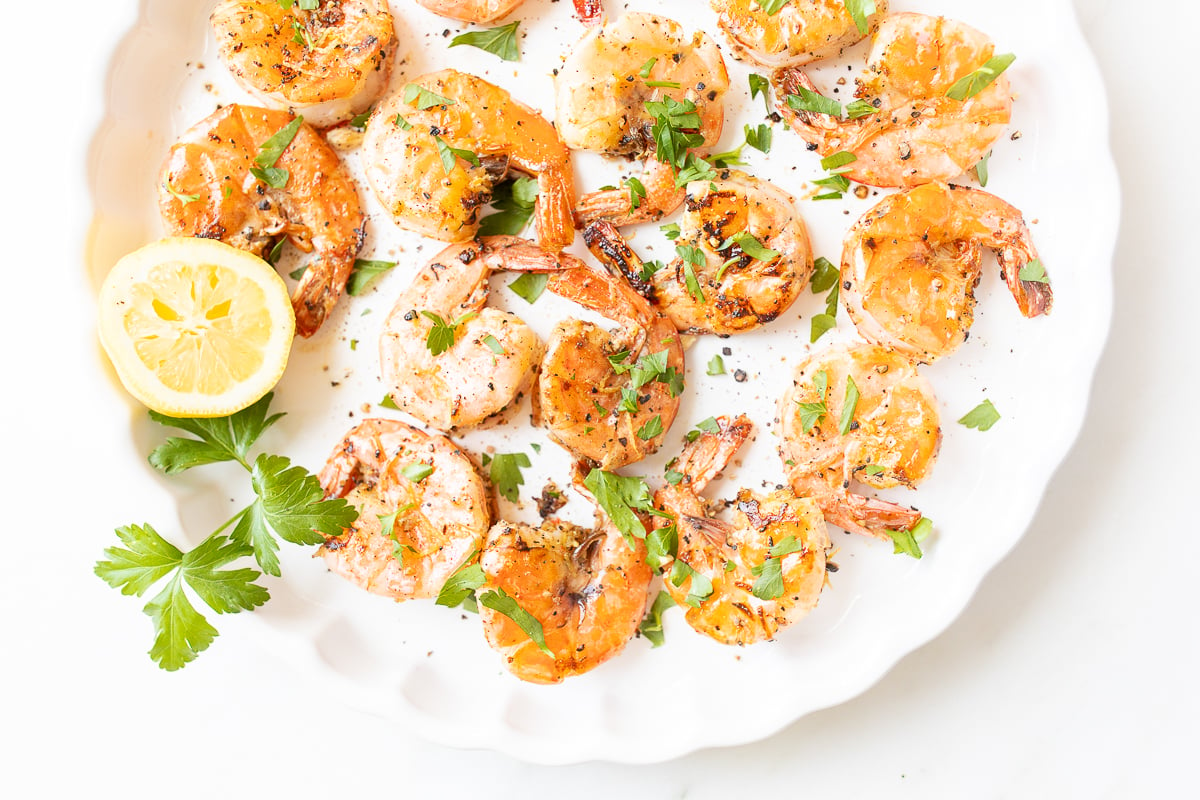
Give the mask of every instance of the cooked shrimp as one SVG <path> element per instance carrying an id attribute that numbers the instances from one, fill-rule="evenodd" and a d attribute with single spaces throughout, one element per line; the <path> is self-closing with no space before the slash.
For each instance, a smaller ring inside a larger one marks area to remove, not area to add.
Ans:
<path id="1" fill-rule="evenodd" d="M 222 59 L 242 87 L 271 104 L 287 107 L 303 114 L 311 124 L 326 126 L 364 111 L 386 89 L 398 43 L 388 3 L 383 0 L 322 0 L 315 9 L 307 10 L 297 1 L 285 9 L 278 0 L 220 0 L 210 17 Z"/>
<path id="2" fill-rule="evenodd" d="M 524 0 L 415 0 L 419 5 L 434 13 L 444 17 L 477 24 L 487 24 L 503 18 L 519 6 Z"/>
<path id="3" fill-rule="evenodd" d="M 672 517 L 670 524 L 659 518 L 659 525 L 675 524 L 678 535 L 677 563 L 663 582 L 675 602 L 686 609 L 685 618 L 694 629 L 724 644 L 744 645 L 774 638 L 779 628 L 800 620 L 815 607 L 824 585 L 826 550 L 831 546 L 821 511 L 813 500 L 797 497 L 790 491 L 778 490 L 764 497 L 743 488 L 737 493 L 735 521 L 730 524 L 710 517 L 700 492 L 723 469 L 752 432 L 754 426 L 746 416 L 717 418 L 718 431 L 703 433 L 685 446 L 673 469 L 684 476 L 677 484 L 664 486 L 655 496 L 655 506 Z M 779 583 L 772 588 L 764 577 L 767 559 L 780 560 Z"/>
<path id="4" fill-rule="evenodd" d="M 584 231 L 590 248 L 600 246 L 611 253 L 630 283 L 668 316 L 681 332 L 731 334 L 749 331 L 775 319 L 794 302 L 808 282 L 814 267 L 808 232 L 790 196 L 774 184 L 726 169 L 718 180 L 690 182 L 677 245 L 704 258 L 700 266 L 680 256 L 645 280 L 639 262 L 631 263 L 621 256 L 631 251 L 621 243 L 594 243 Z"/>
<path id="5" fill-rule="evenodd" d="M 718 23 L 729 39 L 735 56 L 771 68 L 798 66 L 826 57 L 836 56 L 845 48 L 858 42 L 866 35 L 859 29 L 844 0 L 804 0 L 788 3 L 771 14 L 756 0 L 710 0 L 710 4 L 718 15 Z M 875 29 L 888 9 L 887 0 L 875 0 L 876 11 L 866 18 L 871 29 Z"/>
<path id="6" fill-rule="evenodd" d="M 809 356 L 799 367 L 792 387 L 780 401 L 781 451 L 793 490 L 817 501 L 827 521 L 847 530 L 889 540 L 888 532 L 910 529 L 922 516 L 915 509 L 849 491 L 853 480 L 882 490 L 900 485 L 914 487 L 929 475 L 942 439 L 936 402 L 928 383 L 905 358 L 875 345 L 837 346 Z M 859 395 L 856 402 L 847 403 L 851 379 Z M 846 434 L 839 432 L 845 418 Z"/>
<path id="7" fill-rule="evenodd" d="M 490 501 L 485 485 L 469 458 L 445 437 L 426 433 L 394 420 L 367 419 L 351 430 L 333 452 L 318 478 L 327 497 L 344 497 L 359 510 L 358 519 L 339 536 L 330 538 L 318 549 L 330 570 L 372 593 L 401 600 L 436 596 L 445 582 L 480 546 L 491 522 Z"/>
<path id="8" fill-rule="evenodd" d="M 523 680 L 538 683 L 554 683 L 591 670 L 619 653 L 635 634 L 644 615 L 652 573 L 647 563 L 644 541 L 632 537 L 628 542 L 599 510 L 595 529 L 586 529 L 551 518 L 537 528 L 501 521 L 488 532 L 480 561 L 487 580 L 479 595 L 500 589 L 541 624 L 548 655 L 514 621 L 480 603 L 479 610 L 489 644 L 505 656 L 508 669 Z"/>
<path id="9" fill-rule="evenodd" d="M 530 242 L 514 237 L 488 237 L 468 243 L 451 245 L 429 262 L 397 300 L 384 326 L 380 346 L 383 379 L 398 407 L 430 425 L 443 430 L 474 425 L 502 411 L 527 387 L 536 370 L 542 354 L 542 344 L 536 335 L 518 316 L 486 306 L 489 293 L 488 279 L 495 270 L 511 270 L 541 272 L 582 267 L 582 263 L 567 255 L 550 253 Z M 428 344 L 430 332 L 436 326 L 452 326 L 453 343 L 435 356 Z"/>
<path id="10" fill-rule="evenodd" d="M 1049 311 L 1054 297 L 1041 269 L 1037 280 L 1022 280 L 1021 270 L 1038 256 L 1020 211 L 991 194 L 971 188 L 932 183 L 889 196 L 866 213 L 847 233 L 843 250 L 841 298 L 862 337 L 914 359 L 929 362 L 953 352 L 967 337 L 973 319 L 975 302 L 974 289 L 980 280 L 983 248 L 993 249 L 1009 288 L 1024 316 L 1033 317 Z"/>
<path id="11" fill-rule="evenodd" d="M 959 101 L 946 95 L 955 82 L 983 66 L 993 55 L 994 45 L 986 35 L 962 23 L 945 18 L 908 13 L 885 17 L 874 37 L 868 61 L 869 79 L 859 82 L 857 97 L 879 110 L 856 119 L 841 120 L 825 113 L 792 110 L 786 99 L 802 88 L 816 91 L 805 73 L 793 67 L 779 71 L 774 78 L 779 111 L 797 132 L 823 156 L 846 151 L 858 159 L 845 167 L 844 175 L 853 181 L 876 186 L 910 187 L 937 180 L 948 181 L 973 167 L 1002 135 L 1011 118 L 1012 98 L 1007 76 L 1002 74 L 975 96 Z"/>
<path id="12" fill-rule="evenodd" d="M 353 179 L 325 140 L 309 124 L 301 124 L 294 138 L 273 166 L 286 171 L 284 188 L 275 189 L 252 174 L 261 145 L 294 121 L 289 112 L 232 105 L 223 107 L 187 131 L 171 149 L 160 175 L 160 208 L 168 234 L 217 239 L 264 258 L 276 241 L 285 237 L 304 252 L 316 251 L 292 296 L 298 334 L 309 337 L 318 330 L 341 295 L 365 238 L 365 221 Z"/>
<path id="13" fill-rule="evenodd" d="M 550 274 L 546 288 L 618 323 L 612 332 L 596 324 L 575 319 L 562 320 L 553 330 L 541 367 L 533 400 L 534 418 L 558 444 L 608 470 L 633 463 L 658 449 L 677 414 L 685 367 L 680 337 L 671 321 L 632 289 L 607 259 L 604 270 L 588 267 Z M 614 231 L 607 239 L 621 241 Z"/>
<path id="14" fill-rule="evenodd" d="M 581 226 L 600 219 L 619 225 L 660 219 L 683 203 L 684 191 L 675 183 L 676 171 L 683 166 L 688 149 L 702 153 L 719 140 L 723 126 L 722 98 L 730 83 L 718 46 L 702 31 L 688 38 L 679 24 L 667 18 L 644 13 L 629 12 L 616 21 L 588 31 L 556 76 L 557 123 L 565 141 L 570 147 L 646 161 L 647 173 L 642 181 L 648 191 L 635 210 L 627 187 L 585 195 L 575 211 Z M 656 120 L 645 105 L 652 102 L 675 103 L 673 118 L 677 129 L 691 134 L 697 142 L 679 150 L 672 161 L 666 153 L 658 152 L 653 130 Z"/>
<path id="15" fill-rule="evenodd" d="M 574 235 L 571 207 L 574 193 L 570 153 L 551 123 L 500 88 L 474 76 L 446 69 L 416 79 L 377 106 L 364 139 L 364 162 L 367 176 L 376 195 L 399 226 L 442 241 L 461 242 L 473 239 L 478 227 L 477 210 L 490 199 L 492 187 L 506 176 L 510 166 L 537 178 L 539 192 L 536 207 L 539 242 L 555 252 L 572 243 Z"/>

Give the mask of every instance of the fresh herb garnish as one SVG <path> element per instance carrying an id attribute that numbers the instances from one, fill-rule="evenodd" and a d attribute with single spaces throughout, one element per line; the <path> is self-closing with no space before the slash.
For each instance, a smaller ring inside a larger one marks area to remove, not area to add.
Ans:
<path id="1" fill-rule="evenodd" d="M 646 188 L 638 178 L 631 177 L 626 180 L 629 191 L 631 209 L 635 210 L 639 208 L 642 200 L 647 197 Z"/>
<path id="2" fill-rule="evenodd" d="M 255 159 L 256 167 L 249 168 L 252 175 L 273 188 L 279 189 L 285 187 L 290 176 L 288 170 L 276 167 L 275 164 L 295 138 L 303 122 L 303 116 L 298 116 L 265 141 L 260 147 Z"/>
<path id="3" fill-rule="evenodd" d="M 852 428 L 854 415 L 860 398 L 860 393 L 852 377 L 848 375 L 847 380 L 846 391 L 841 418 L 839 424 L 839 433 L 843 436 L 847 435 Z"/>
<path id="4" fill-rule="evenodd" d="M 761 8 L 769 16 L 774 16 L 778 12 L 792 0 L 753 0 L 753 2 Z"/>
<path id="5" fill-rule="evenodd" d="M 626 540 L 632 545 L 632 537 L 646 539 L 647 531 L 637 512 L 649 513 L 653 507 L 649 488 L 644 479 L 636 476 L 624 476 L 593 468 L 584 480 L 584 485 Z"/>
<path id="6" fill-rule="evenodd" d="M 434 136 L 433 138 L 447 176 L 451 173 L 457 163 L 457 159 L 461 158 L 476 167 L 480 166 L 481 162 L 477 155 L 472 151 L 449 146 L 440 136 Z"/>
<path id="7" fill-rule="evenodd" d="M 783 596 L 784 588 L 782 572 L 782 560 L 784 556 L 805 550 L 804 546 L 798 542 L 794 536 L 789 536 L 770 548 L 766 559 L 764 563 L 751 569 L 751 573 L 758 577 L 751 589 L 752 594 L 763 600 L 773 600 Z"/>
<path id="8" fill-rule="evenodd" d="M 434 473 L 434 469 L 431 465 L 420 462 L 415 462 L 405 465 L 401 470 L 401 474 L 408 480 L 414 483 L 420 483 Z"/>
<path id="9" fill-rule="evenodd" d="M 661 415 L 656 415 L 642 425 L 636 432 L 636 436 L 643 441 L 648 441 L 662 434 L 664 430 Z"/>
<path id="10" fill-rule="evenodd" d="M 1022 267 L 1018 274 L 1019 279 L 1023 281 L 1049 284 L 1049 279 L 1041 261 L 1035 258 Z"/>
<path id="11" fill-rule="evenodd" d="M 487 581 L 481 566 L 475 559 L 479 551 L 473 551 L 458 570 L 447 579 L 435 600 L 435 604 L 453 608 L 473 601 L 475 592 Z"/>
<path id="12" fill-rule="evenodd" d="M 511 620 L 548 656 L 553 657 L 553 653 L 546 645 L 543 627 L 539 621 L 519 605 L 517 601 L 500 588 L 489 590 L 478 596 L 478 603 L 507 617 Z"/>
<path id="13" fill-rule="evenodd" d="M 980 431 L 987 431 L 1002 418 L 990 399 L 986 399 L 957 421 L 966 427 L 976 429 Z"/>
<path id="14" fill-rule="evenodd" d="M 820 424 L 827 415 L 828 411 L 825 399 L 828 381 L 828 374 L 824 369 L 816 373 L 814 377 L 814 384 L 819 398 L 819 402 L 798 403 L 801 419 L 803 433 L 809 433 L 815 426 Z"/>
<path id="15" fill-rule="evenodd" d="M 509 289 L 530 304 L 535 303 L 545 289 L 549 277 L 548 273 L 524 273 L 508 285 Z"/>
<path id="16" fill-rule="evenodd" d="M 810 336 L 810 342 L 814 343 L 827 332 L 835 328 L 840 286 L 840 272 L 834 264 L 823 257 L 818 257 L 814 263 L 815 269 L 811 282 L 811 288 L 814 293 L 829 290 L 826 300 L 826 308 L 824 313 L 816 315 L 811 319 Z"/>
<path id="17" fill-rule="evenodd" d="M 450 349 L 454 343 L 457 328 L 477 315 L 477 312 L 467 312 L 451 322 L 447 322 L 437 314 L 427 311 L 419 312 L 432 322 L 433 326 L 428 333 L 426 344 L 432 355 L 438 356 Z"/>
<path id="18" fill-rule="evenodd" d="M 515 62 L 520 60 L 520 54 L 517 42 L 517 31 L 521 21 L 517 20 L 507 25 L 464 33 L 453 38 L 450 43 L 450 47 L 465 45 L 477 48 L 490 53 L 506 61 Z"/>
<path id="19" fill-rule="evenodd" d="M 773 134 L 773 130 L 771 126 L 766 124 L 760 124 L 756 127 L 751 127 L 748 123 L 744 127 L 745 141 L 747 145 L 766 154 L 770 152 L 772 146 Z"/>
<path id="20" fill-rule="evenodd" d="M 183 194 L 178 191 L 169 183 L 163 183 L 163 188 L 171 195 L 181 202 L 185 206 L 193 202 L 200 200 L 200 195 L 187 194 Z"/>
<path id="21" fill-rule="evenodd" d="M 955 100 L 964 101 L 978 94 L 988 86 L 1014 62 L 1016 58 L 1015 54 L 1009 53 L 994 56 L 974 71 L 964 76 L 954 83 L 946 93 L 947 97 Z"/>
<path id="22" fill-rule="evenodd" d="M 687 605 L 698 608 L 713 592 L 714 588 L 711 579 L 697 571 L 681 559 L 676 558 L 667 579 L 676 587 L 681 587 L 684 581 L 691 577 L 691 583 L 685 601 Z"/>
<path id="23" fill-rule="evenodd" d="M 677 605 L 666 590 L 660 590 L 646 616 L 640 624 L 638 630 L 651 644 L 655 649 L 665 642 L 662 621 L 662 617 L 666 610 Z"/>
<path id="24" fill-rule="evenodd" d="M 346 284 L 347 293 L 352 296 L 358 296 L 366 292 L 376 279 L 397 266 L 397 262 L 378 260 L 355 259 L 353 270 Z"/>
<path id="25" fill-rule="evenodd" d="M 921 559 L 923 554 L 919 544 L 927 538 L 932 529 L 933 524 L 931 520 L 921 517 L 910 529 L 897 531 L 888 529 L 887 534 L 892 538 L 894 546 L 894 554 L 904 553 L 916 559 Z"/>
<path id="26" fill-rule="evenodd" d="M 356 130 L 361 131 L 365 130 L 370 117 L 375 107 L 372 106 L 365 111 L 352 117 L 349 123 L 350 127 Z"/>
<path id="27" fill-rule="evenodd" d="M 253 556 L 264 573 L 280 576 L 276 537 L 296 544 L 313 545 L 341 532 L 357 518 L 357 511 L 343 499 L 325 499 L 316 477 L 281 456 L 261 454 L 251 463 L 248 450 L 283 414 L 266 415 L 273 395 L 269 393 L 255 404 L 233 415 L 219 418 L 179 419 L 151 412 L 153 421 L 188 432 L 197 438 L 171 437 L 151 453 L 150 464 L 170 475 L 207 464 L 234 460 L 250 473 L 255 500 L 187 553 L 170 544 L 149 524 L 124 526 L 115 531 L 124 546 L 105 549 L 106 560 L 96 563 L 95 574 L 124 594 L 140 596 L 167 577 L 169 582 L 143 609 L 152 619 L 156 637 L 149 656 L 163 668 L 172 671 L 183 667 L 209 646 L 218 633 L 191 603 L 184 591 L 185 584 L 215 613 L 234 613 L 255 608 L 269 600 L 269 592 L 255 582 L 261 573 L 251 568 L 219 569 L 243 557 Z M 230 535 L 222 533 L 233 524 Z"/>
<path id="28" fill-rule="evenodd" d="M 748 77 L 750 91 L 752 100 L 762 93 L 767 114 L 771 114 L 770 97 L 770 84 L 769 79 L 761 75 L 754 73 L 750 73 Z"/>
<path id="29" fill-rule="evenodd" d="M 510 454 L 496 454 L 491 458 L 489 476 L 492 483 L 501 495 L 511 502 L 517 502 L 519 497 L 519 486 L 524 485 L 524 479 L 521 469 L 531 467 L 530 457 L 524 453 L 512 453 Z"/>
<path id="30" fill-rule="evenodd" d="M 524 230 L 533 215 L 538 195 L 538 185 L 535 179 L 522 177 L 500 183 L 493 189 L 491 204 L 497 211 L 481 219 L 478 236 L 506 235 L 518 235 Z"/>
<path id="31" fill-rule="evenodd" d="M 988 164 L 993 151 L 990 151 L 982 157 L 975 167 L 976 174 L 981 187 L 986 187 L 989 179 Z"/>
<path id="32" fill-rule="evenodd" d="M 726 371 L 723 359 L 720 354 L 716 354 L 708 362 L 706 370 L 706 374 L 710 376 L 717 376 L 726 374 Z"/>
<path id="33" fill-rule="evenodd" d="M 877 11 L 874 0 L 843 0 L 845 8 L 851 15 L 860 34 L 865 35 L 869 32 L 869 26 L 866 18 Z"/>
<path id="34" fill-rule="evenodd" d="M 454 105 L 455 101 L 437 94 L 418 85 L 409 83 L 405 86 L 403 94 L 403 101 L 410 105 L 415 105 L 416 109 L 423 110 L 439 105 L 444 106 Z"/>
<path id="35" fill-rule="evenodd" d="M 714 434 L 720 431 L 719 423 L 712 416 L 698 423 L 691 431 L 686 434 L 685 439 L 689 444 L 699 438 L 702 434 L 707 433 Z"/>

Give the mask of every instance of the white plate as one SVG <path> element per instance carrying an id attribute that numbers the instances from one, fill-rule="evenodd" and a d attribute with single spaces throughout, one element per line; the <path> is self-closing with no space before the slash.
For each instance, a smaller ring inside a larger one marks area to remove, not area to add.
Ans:
<path id="1" fill-rule="evenodd" d="M 656 650 L 637 639 L 615 661 L 555 688 L 524 684 L 511 677 L 485 643 L 476 617 L 424 603 L 394 604 L 350 587 L 297 547 L 284 552 L 283 579 L 269 581 L 273 600 L 253 615 L 270 642 L 322 685 L 321 697 L 337 696 L 440 743 L 498 750 L 536 762 L 660 761 L 706 746 L 742 743 L 768 735 L 804 714 L 844 701 L 868 688 L 905 654 L 936 636 L 961 612 L 983 577 L 1016 543 L 1082 423 L 1093 369 L 1106 335 L 1111 303 L 1110 264 L 1118 211 L 1118 188 L 1107 144 L 1106 96 L 1068 1 L 893 1 L 893 9 L 950 14 L 988 32 L 1002 50 L 1019 55 L 1009 74 L 1018 100 L 1011 129 L 1022 135 L 996 144 L 989 188 L 1023 210 L 1053 281 L 1056 303 L 1050 318 L 1022 319 L 990 260 L 970 341 L 955 355 L 926 370 L 941 403 L 945 438 L 935 474 L 917 491 L 888 494 L 920 507 L 937 525 L 921 562 L 894 555 L 886 544 L 834 533 L 838 565 L 815 613 L 771 642 L 744 649 L 722 647 L 690 631 L 677 608 L 666 615 L 667 646 Z M 173 138 L 220 103 L 247 100 L 218 61 L 206 18 L 212 5 L 143 0 L 140 21 L 117 49 L 110 72 L 108 109 L 90 153 L 95 218 L 87 252 L 93 286 L 121 254 L 161 235 L 154 187 L 158 168 Z M 383 396 L 373 345 L 392 298 L 418 265 L 442 247 L 396 231 L 362 187 L 372 218 L 365 255 L 402 261 L 369 295 L 344 299 L 317 338 L 298 342 L 274 407 L 289 414 L 261 443 L 316 471 L 342 432 Z M 808 319 L 823 309 L 823 298 L 806 292 L 793 309 L 764 331 L 729 339 L 703 338 L 688 352 L 688 393 L 664 453 L 625 472 L 657 476 L 690 425 L 712 414 L 746 411 L 760 429 L 715 492 L 782 482 L 773 429 L 776 400 L 790 383 L 791 365 L 808 350 Z M 529 0 L 521 11 L 524 59 L 515 66 L 468 47 L 447 51 L 443 32 L 460 28 L 407 3 L 395 5 L 404 51 L 392 83 L 450 64 L 484 76 L 552 115 L 552 71 L 582 32 L 565 1 Z M 167 537 L 192 546 L 246 500 L 248 483 L 235 468 L 202 468 L 170 482 L 179 520 L 152 520 Z M 526 408 L 507 426 L 457 437 L 469 449 L 523 450 L 533 456 L 520 508 L 502 503 L 502 514 L 533 519 L 532 502 L 547 476 L 565 483 L 567 457 L 527 422 Z M 751 172 L 772 178 L 799 197 L 822 170 L 793 134 L 778 124 L 769 160 L 750 150 Z M 840 202 L 799 202 L 818 252 L 837 261 L 843 230 L 875 201 L 849 198 Z M 130 497 L 163 493 L 143 459 L 167 432 L 149 423 L 132 405 L 130 448 L 116 457 L 130 477 Z M 743 122 L 762 122 L 762 104 L 748 99 L 745 64 L 729 60 L 732 84 L 722 149 L 740 142 Z M 568 305 L 544 295 L 533 316 L 524 302 L 500 287 L 493 297 L 545 333 Z M 707 3 L 641 0 L 636 9 L 661 11 L 715 33 Z M 953 421 L 986 397 L 992 399 L 1004 417 L 988 434 L 967 430 Z M 617 182 L 622 165 L 577 157 L 581 189 Z M 633 245 L 650 258 L 670 253 L 654 226 L 644 226 Z M 704 364 L 724 347 L 730 376 L 707 378 Z M 855 338 L 845 314 L 818 346 Z M 861 45 L 844 56 L 834 75 L 862 65 Z M 564 513 L 585 521 L 591 510 L 576 498 Z M 221 641 L 202 658 L 220 658 Z M 817 83 L 833 88 L 827 70 Z M 371 414 L 395 415 L 374 405 Z"/>

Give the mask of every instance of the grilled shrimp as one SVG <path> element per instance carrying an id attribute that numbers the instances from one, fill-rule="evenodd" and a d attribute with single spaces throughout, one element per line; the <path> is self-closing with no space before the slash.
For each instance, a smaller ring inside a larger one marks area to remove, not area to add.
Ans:
<path id="1" fill-rule="evenodd" d="M 438 15 L 471 23 L 486 24 L 500 19 L 512 12 L 524 1 L 522 0 L 417 0 L 418 4 Z M 573 0 L 577 17 L 585 24 L 596 24 L 603 13 L 600 0 Z"/>
<path id="2" fill-rule="evenodd" d="M 731 334 L 752 330 L 777 318 L 794 302 L 808 282 L 814 267 L 808 231 L 790 196 L 774 184 L 726 169 L 716 181 L 694 181 L 688 185 L 684 216 L 679 224 L 678 252 L 687 253 L 645 279 L 640 262 L 631 263 L 620 257 L 630 250 L 616 243 L 594 244 L 609 251 L 631 284 L 667 315 L 681 332 Z"/>
<path id="3" fill-rule="evenodd" d="M 780 452 L 795 493 L 816 499 L 827 521 L 850 531 L 889 540 L 888 531 L 909 530 L 922 516 L 915 509 L 849 491 L 854 480 L 881 490 L 897 486 L 916 487 L 931 471 L 941 440 L 936 401 L 927 382 L 905 358 L 876 345 L 837 346 L 809 356 L 799 365 L 793 386 L 780 401 L 781 437 Z"/>
<path id="4" fill-rule="evenodd" d="M 616 21 L 588 31 L 556 76 L 557 122 L 565 142 L 572 147 L 646 162 L 646 198 L 639 198 L 636 210 L 628 188 L 596 192 L 583 197 L 575 212 L 581 226 L 600 219 L 622 225 L 659 219 L 677 209 L 685 194 L 675 180 L 689 150 L 702 152 L 719 140 L 723 126 L 722 98 L 730 83 L 718 46 L 702 31 L 688 38 L 679 24 L 667 18 L 630 11 Z M 692 134 L 693 143 L 671 155 L 658 150 L 653 130 L 656 121 L 646 104 L 666 102 L 678 130 Z"/>
<path id="5" fill-rule="evenodd" d="M 1033 280 L 1022 280 L 1022 270 L 1038 256 L 1020 211 L 986 191 L 933 183 L 888 196 L 864 215 L 846 234 L 842 258 L 842 301 L 863 338 L 927 363 L 953 352 L 967 337 L 974 315 L 974 290 L 980 279 L 983 247 L 993 249 L 1009 288 L 1024 316 L 1033 317 L 1050 311 L 1053 293 L 1042 269 Z"/>
<path id="6" fill-rule="evenodd" d="M 718 432 L 705 432 L 685 446 L 673 469 L 684 477 L 676 484 L 663 487 L 655 496 L 655 506 L 673 518 L 669 524 L 658 518 L 659 526 L 675 524 L 678 536 L 678 556 L 663 584 L 677 604 L 687 609 L 684 617 L 693 628 L 724 644 L 744 645 L 774 638 L 779 628 L 800 620 L 815 607 L 825 582 L 826 552 L 830 545 L 825 523 L 817 503 L 782 489 L 763 497 L 744 488 L 738 491 L 732 524 L 711 518 L 700 492 L 722 470 L 752 432 L 754 426 L 746 416 L 717 418 Z M 778 571 L 767 561 L 778 561 Z"/>
<path id="7" fill-rule="evenodd" d="M 470 23 L 487 24 L 503 18 L 517 8 L 524 0 L 415 0 L 419 5 L 438 15 Z"/>
<path id="8" fill-rule="evenodd" d="M 220 0 L 210 17 L 222 59 L 242 87 L 270 104 L 286 107 L 304 114 L 311 124 L 326 126 L 363 111 L 386 89 L 398 43 L 388 3 L 383 0 L 321 0 L 315 9 L 307 10 L 297 1 L 285 9 L 278 0 Z"/>
<path id="9" fill-rule="evenodd" d="M 613 331 L 574 318 L 559 322 L 552 332 L 533 397 L 534 420 L 561 446 L 607 470 L 633 463 L 656 451 L 677 415 L 685 370 L 682 342 L 673 324 L 626 283 L 605 253 L 596 251 L 606 268 L 585 267 L 551 274 L 546 288 L 618 323 Z M 595 223 L 611 230 L 606 240 L 622 241 L 608 223 Z"/>
<path id="10" fill-rule="evenodd" d="M 373 113 L 364 141 L 364 161 L 367 177 L 378 198 L 400 227 L 443 241 L 464 242 L 476 236 L 478 208 L 489 201 L 492 187 L 504 178 L 511 167 L 537 178 L 539 193 L 535 208 L 540 244 L 557 252 L 574 241 L 572 207 L 574 192 L 570 154 L 551 123 L 500 88 L 477 77 L 453 70 L 445 70 L 420 77 L 383 101 Z"/>
<path id="11" fill-rule="evenodd" d="M 359 510 L 358 519 L 339 536 L 329 538 L 319 550 L 330 570 L 372 593 L 401 600 L 436 596 L 448 578 L 479 549 L 491 522 L 490 500 L 485 485 L 469 458 L 444 436 L 427 434 L 398 421 L 368 418 L 351 430 L 333 452 L 318 478 L 326 497 L 344 497 Z"/>
<path id="12" fill-rule="evenodd" d="M 252 174 L 261 146 L 295 120 L 289 112 L 232 105 L 223 107 L 187 131 L 171 149 L 160 176 L 160 208 L 168 235 L 214 238 L 264 258 L 278 240 L 285 237 L 304 252 L 316 251 L 292 296 L 298 334 L 309 337 L 318 330 L 341 295 L 365 238 L 365 219 L 352 177 L 319 133 L 307 124 L 300 124 L 294 138 L 273 164 L 287 182 L 277 189 Z"/>
<path id="13" fill-rule="evenodd" d="M 792 109 L 786 100 L 801 89 L 816 90 L 809 78 L 797 68 L 782 69 L 774 76 L 779 111 L 792 127 L 824 157 L 844 150 L 857 157 L 842 173 L 849 179 L 874 186 L 910 187 L 933 181 L 947 181 L 972 168 L 992 147 L 1011 120 L 1012 98 L 1008 77 L 1002 74 L 979 93 L 962 101 L 946 96 L 953 84 L 983 66 L 993 55 L 994 45 L 986 35 L 964 24 L 945 18 L 906 13 L 884 18 L 873 40 L 868 62 L 869 79 L 860 81 L 856 96 L 879 110 L 856 119 L 842 120 L 827 114 Z"/>
<path id="14" fill-rule="evenodd" d="M 537 527 L 500 521 L 488 532 L 480 560 L 486 579 L 479 596 L 500 589 L 541 624 L 548 655 L 510 618 L 480 603 L 480 613 L 488 643 L 506 657 L 506 667 L 522 680 L 538 683 L 558 683 L 568 677 L 589 671 L 619 653 L 636 632 L 645 611 L 652 572 L 646 561 L 645 542 L 634 537 L 627 541 L 598 509 L 595 529 L 586 529 L 552 518 Z"/>
<path id="15" fill-rule="evenodd" d="M 531 381 L 542 355 L 542 344 L 534 332 L 516 315 L 486 307 L 489 292 L 488 277 L 496 270 L 543 272 L 581 267 L 582 263 L 570 256 L 553 254 L 526 240 L 513 237 L 488 237 L 468 243 L 451 245 L 429 262 L 396 302 L 384 326 L 380 346 L 383 379 L 398 407 L 430 425 L 443 430 L 474 425 L 505 409 Z M 431 330 L 451 326 L 452 343 L 435 355 L 429 343 Z"/>
<path id="16" fill-rule="evenodd" d="M 718 23 L 730 41 L 735 57 L 773 68 L 799 66 L 823 58 L 837 55 L 845 48 L 858 42 L 866 35 L 859 29 L 844 0 L 802 0 L 788 3 L 770 13 L 756 0 L 710 0 L 710 4 L 718 16 Z M 875 0 L 875 12 L 865 18 L 871 29 L 876 28 L 888 9 L 887 0 Z"/>

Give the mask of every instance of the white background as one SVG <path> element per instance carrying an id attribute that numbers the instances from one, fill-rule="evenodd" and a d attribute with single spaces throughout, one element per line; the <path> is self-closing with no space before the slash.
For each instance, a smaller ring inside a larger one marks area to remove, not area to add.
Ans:
<path id="1" fill-rule="evenodd" d="M 134 0 L 94 3 L 73 0 L 53 7 L 28 2 L 7 10 L 3 73 L 16 93 L 4 111 L 5 309 L 0 319 L 7 377 L 0 395 L 8 556 L 0 570 L 6 627 L 0 661 L 0 793 L 12 797 L 56 796 L 68 791 L 103 797 L 295 796 L 570 795 L 704 798 L 765 792 L 826 797 L 1099 797 L 1174 796 L 1197 787 L 1190 762 L 1198 741 L 1200 638 L 1194 610 L 1200 527 L 1195 511 L 1197 359 L 1191 322 L 1200 287 L 1192 241 L 1196 160 L 1189 147 L 1196 130 L 1194 35 L 1200 22 L 1197 4 L 1077 0 L 1075 4 L 1108 86 L 1114 148 L 1123 190 L 1122 224 L 1116 253 L 1114 323 L 1081 438 L 1058 473 L 1027 536 L 988 578 L 960 620 L 854 701 L 806 717 L 762 744 L 699 753 L 657 766 L 534 767 L 491 753 L 467 753 L 429 745 L 383 721 L 347 710 L 320 685 L 306 685 L 282 662 L 258 647 L 244 618 L 221 618 L 219 646 L 179 674 L 163 674 L 146 659 L 148 625 L 135 606 L 90 575 L 119 503 L 104 478 L 107 448 L 121 434 L 108 399 L 81 395 L 91 354 L 50 352 L 46 331 L 68 324 L 86 288 L 75 280 L 87 225 L 86 146 L 100 109 L 108 54 L 137 11 Z M 714 689 L 712 702 L 770 703 L 769 691 Z M 663 736 L 671 736 L 671 709 L 663 705 Z"/>

